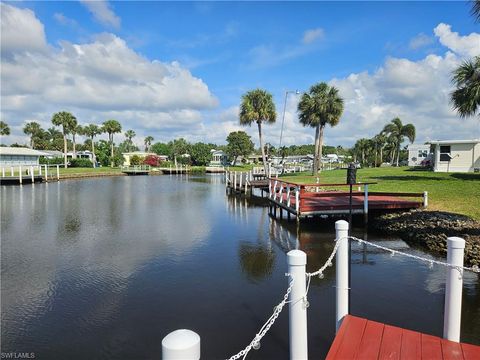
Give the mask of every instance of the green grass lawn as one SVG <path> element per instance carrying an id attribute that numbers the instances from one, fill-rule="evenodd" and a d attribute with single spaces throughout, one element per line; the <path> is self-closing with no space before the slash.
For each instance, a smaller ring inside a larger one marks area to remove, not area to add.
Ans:
<path id="1" fill-rule="evenodd" d="M 64 175 L 85 174 L 94 174 L 115 173 L 119 173 L 121 172 L 120 168 L 103 167 L 95 168 L 68 168 L 66 169 L 62 167 L 60 167 L 60 176 Z M 52 167 L 50 168 L 49 169 L 49 173 L 52 174 L 56 174 L 56 168 Z"/>
<path id="2" fill-rule="evenodd" d="M 480 174 L 468 173 L 436 173 L 429 171 L 419 171 L 404 167 L 394 168 L 375 168 L 357 169 L 357 182 L 378 182 L 369 186 L 369 191 L 404 192 L 419 192 L 428 191 L 429 201 L 428 210 L 441 210 L 470 216 L 480 221 Z M 346 170 L 332 170 L 324 171 L 319 175 L 320 183 L 346 183 Z M 286 175 L 281 178 L 300 183 L 316 183 L 316 177 L 303 173 Z"/>

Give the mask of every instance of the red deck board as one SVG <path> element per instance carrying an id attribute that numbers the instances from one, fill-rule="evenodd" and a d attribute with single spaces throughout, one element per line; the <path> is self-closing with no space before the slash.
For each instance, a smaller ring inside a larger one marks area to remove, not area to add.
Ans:
<path id="1" fill-rule="evenodd" d="M 368 320 L 356 317 L 351 317 L 349 325 L 344 334 L 344 339 L 342 342 L 341 346 L 338 350 L 336 355 L 334 359 L 354 359 L 357 351 L 359 347 L 363 334 L 367 321 Z"/>
<path id="2" fill-rule="evenodd" d="M 385 325 L 379 354 L 378 358 L 379 360 L 386 359 L 400 359 L 402 340 L 402 329 L 400 328 L 388 325 Z"/>
<path id="3" fill-rule="evenodd" d="M 463 360 L 464 358 L 461 344 L 456 342 L 449 341 L 444 339 L 441 340 L 442 353 L 444 358 L 450 360 Z"/>
<path id="4" fill-rule="evenodd" d="M 480 346 L 476 346 L 468 344 L 462 343 L 461 346 L 463 351 L 463 355 L 465 360 L 480 360 Z"/>
<path id="5" fill-rule="evenodd" d="M 368 360 L 377 358 L 380 349 L 384 328 L 384 324 L 373 321 L 368 320 L 366 325 L 356 358 L 357 359 L 363 359 Z"/>
<path id="6" fill-rule="evenodd" d="M 399 357 L 403 360 L 408 360 L 421 359 L 421 335 L 420 333 L 405 329 L 403 329 L 402 336 L 401 356 Z"/>
<path id="7" fill-rule="evenodd" d="M 425 334 L 422 334 L 422 358 L 425 359 L 442 359 L 441 339 L 440 338 Z"/>
<path id="8" fill-rule="evenodd" d="M 347 315 L 330 349 L 326 359 L 331 360 L 337 359 L 341 360 L 358 359 L 396 359 L 413 360 L 417 359 L 430 360 L 444 359 L 449 360 L 463 359 L 468 360 L 480 360 L 480 346 L 453 342 L 433 336 L 360 318 L 351 315 Z"/>

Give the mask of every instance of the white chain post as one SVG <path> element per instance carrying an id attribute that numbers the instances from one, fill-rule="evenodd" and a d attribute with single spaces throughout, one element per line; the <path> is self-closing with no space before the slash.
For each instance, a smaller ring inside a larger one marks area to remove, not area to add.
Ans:
<path id="1" fill-rule="evenodd" d="M 461 315 L 463 279 L 463 268 L 464 256 L 465 240 L 458 237 L 449 237 L 447 240 L 447 263 L 448 263 L 459 268 L 451 267 L 447 267 L 447 276 L 445 296 L 444 324 L 443 337 L 451 341 L 460 342 Z"/>
<path id="2" fill-rule="evenodd" d="M 349 225 L 347 221 L 343 220 L 335 221 L 336 237 L 336 241 L 339 242 L 336 261 L 336 331 L 338 332 L 343 319 L 349 312 L 349 258 L 348 254 L 349 250 L 348 241 L 348 231 Z"/>
<path id="3" fill-rule="evenodd" d="M 308 302 L 306 298 L 306 254 L 300 250 L 293 250 L 287 253 L 288 270 L 293 280 L 293 286 L 290 294 L 289 313 L 289 327 L 290 349 L 290 359 L 294 360 L 308 359 L 307 317 Z"/>
<path id="4" fill-rule="evenodd" d="M 200 336 L 196 333 L 190 330 L 184 329 L 180 329 L 172 332 L 163 338 L 162 343 L 162 360 L 200 360 Z"/>

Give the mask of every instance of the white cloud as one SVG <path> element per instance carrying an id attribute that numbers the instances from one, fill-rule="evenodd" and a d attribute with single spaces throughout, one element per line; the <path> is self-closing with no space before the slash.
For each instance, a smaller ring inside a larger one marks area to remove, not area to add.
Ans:
<path id="1" fill-rule="evenodd" d="M 410 40 L 409 44 L 409 48 L 412 50 L 416 50 L 423 47 L 433 44 L 433 38 L 423 33 L 420 33 Z"/>
<path id="2" fill-rule="evenodd" d="M 310 44 L 319 39 L 323 38 L 324 34 L 324 30 L 320 28 L 315 28 L 317 29 L 312 29 L 305 31 L 303 37 L 302 42 L 305 44 Z"/>
<path id="3" fill-rule="evenodd" d="M 466 57 L 472 57 L 480 54 L 480 34 L 476 33 L 472 33 L 467 36 L 461 36 L 456 32 L 452 32 L 450 25 L 442 23 L 440 23 L 434 30 L 435 35 L 438 37 L 441 44 L 450 49 L 461 56 Z"/>
<path id="4" fill-rule="evenodd" d="M 78 26 L 78 24 L 75 20 L 68 17 L 61 13 L 55 13 L 53 16 L 54 18 L 59 24 L 67 26 L 76 27 Z"/>
<path id="5" fill-rule="evenodd" d="M 21 9 L 4 3 L 0 3 L 1 23 L 1 49 L 2 57 L 9 56 L 13 52 L 44 51 L 47 46 L 45 38 L 45 33 L 43 24 L 36 18 L 34 12 L 28 9 Z"/>
<path id="6" fill-rule="evenodd" d="M 120 29 L 121 20 L 113 11 L 110 7 L 108 1 L 104 0 L 97 0 L 93 1 L 87 0 L 80 0 L 81 3 L 87 7 L 97 21 L 105 26 L 110 27 L 117 29 Z"/>
<path id="7" fill-rule="evenodd" d="M 2 4 L 6 11 L 2 11 L 2 34 L 15 34 L 25 32 L 22 27 L 28 24 L 42 30 L 41 36 L 37 37 L 35 42 L 17 41 L 14 45 L 11 39 L 7 40 L 12 57 L 2 57 L 1 68 L 1 99 L 2 117 L 12 126 L 20 125 L 26 119 L 32 119 L 48 125 L 53 112 L 64 110 L 73 111 L 81 123 L 94 122 L 100 123 L 112 116 L 124 124 L 124 127 L 156 132 L 174 129 L 192 129 L 202 121 L 201 110 L 216 108 L 218 101 L 209 90 L 207 85 L 176 62 L 166 63 L 156 60 L 151 61 L 129 48 L 124 40 L 112 34 L 101 34 L 88 43 L 80 44 L 61 42 L 58 48 L 47 45 L 42 25 L 31 10 L 23 10 Z M 15 14 L 16 21 L 3 21 L 9 13 Z"/>

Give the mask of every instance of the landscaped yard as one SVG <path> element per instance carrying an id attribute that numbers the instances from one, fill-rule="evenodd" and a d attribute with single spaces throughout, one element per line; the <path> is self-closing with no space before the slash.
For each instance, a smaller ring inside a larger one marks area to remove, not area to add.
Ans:
<path id="1" fill-rule="evenodd" d="M 120 168 L 103 167 L 93 168 L 78 168 L 74 167 L 65 169 L 61 165 L 60 170 L 60 176 L 65 175 L 89 174 L 102 174 L 109 173 L 107 174 L 115 173 L 119 173 L 121 172 Z M 56 168 L 49 168 L 49 173 L 54 174 L 56 173 Z"/>
<path id="2" fill-rule="evenodd" d="M 429 171 L 418 171 L 405 167 L 393 168 L 369 168 L 357 170 L 357 182 L 378 182 L 369 186 L 369 191 L 404 192 L 419 192 L 428 191 L 429 203 L 428 210 L 440 210 L 467 215 L 480 221 L 480 174 L 468 173 L 436 173 Z M 320 183 L 346 183 L 346 170 L 323 171 L 319 176 Z M 304 173 L 299 173 L 281 177 L 283 179 L 301 183 L 316 183 L 316 177 Z"/>

